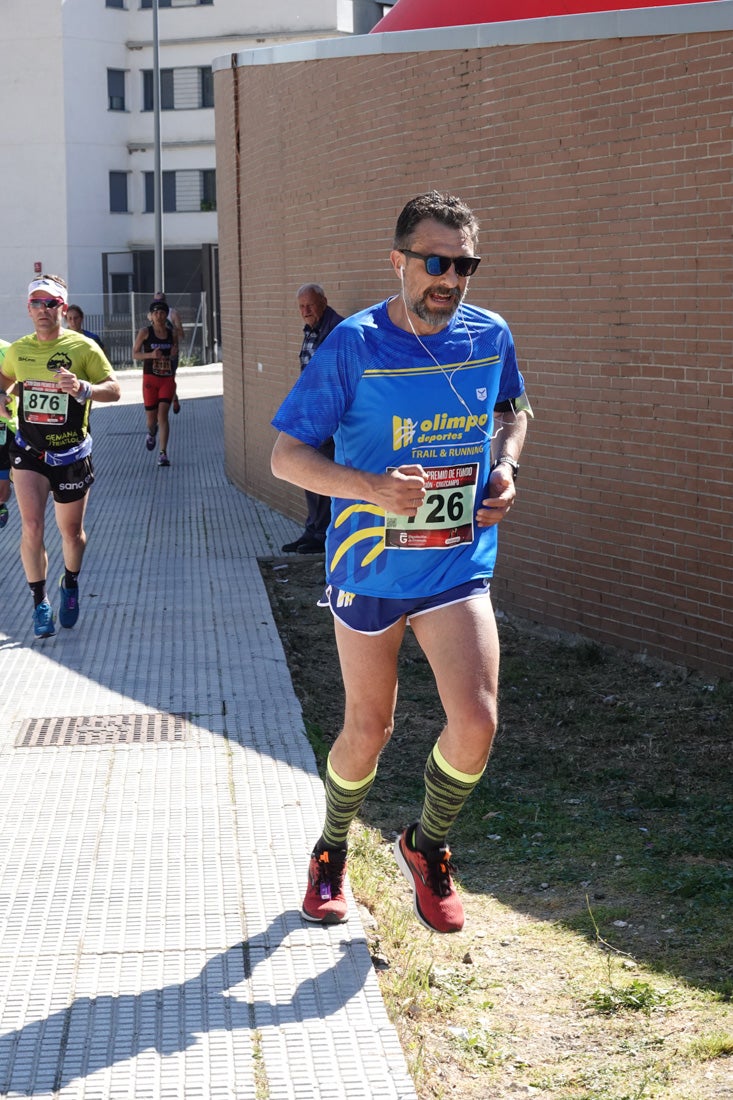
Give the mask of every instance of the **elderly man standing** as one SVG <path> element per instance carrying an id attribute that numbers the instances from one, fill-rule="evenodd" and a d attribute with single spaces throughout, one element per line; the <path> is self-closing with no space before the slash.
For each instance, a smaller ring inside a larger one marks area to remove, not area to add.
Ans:
<path id="1" fill-rule="evenodd" d="M 315 351 L 323 342 L 329 334 L 343 319 L 328 303 L 323 287 L 315 283 L 307 283 L 298 288 L 296 299 L 304 323 L 303 340 L 299 356 L 301 372 L 305 369 Z M 303 533 L 298 539 L 282 546 L 282 553 L 319 554 L 324 552 L 326 533 L 331 517 L 331 498 L 305 489 L 307 509 L 306 525 Z M 334 457 L 334 439 L 328 439 L 318 450 L 330 460 Z"/>

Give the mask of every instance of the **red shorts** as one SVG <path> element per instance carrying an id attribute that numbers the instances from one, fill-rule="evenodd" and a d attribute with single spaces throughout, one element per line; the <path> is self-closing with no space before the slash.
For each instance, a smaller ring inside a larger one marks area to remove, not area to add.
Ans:
<path id="1" fill-rule="evenodd" d="M 143 375 L 143 399 L 145 409 L 157 409 L 159 402 L 171 403 L 175 394 L 176 384 L 174 375 L 159 376 L 151 375 Z"/>

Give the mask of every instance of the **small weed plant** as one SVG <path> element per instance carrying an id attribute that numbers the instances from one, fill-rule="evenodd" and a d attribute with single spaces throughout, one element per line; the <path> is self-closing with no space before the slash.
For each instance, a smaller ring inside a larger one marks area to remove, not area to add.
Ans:
<path id="1" fill-rule="evenodd" d="M 670 996 L 668 992 L 655 989 L 650 983 L 639 979 L 636 979 L 624 985 L 611 985 L 593 991 L 589 999 L 590 1004 L 597 1012 L 607 1015 L 622 1011 L 631 1011 L 649 1013 L 654 1009 L 670 1003 Z"/>

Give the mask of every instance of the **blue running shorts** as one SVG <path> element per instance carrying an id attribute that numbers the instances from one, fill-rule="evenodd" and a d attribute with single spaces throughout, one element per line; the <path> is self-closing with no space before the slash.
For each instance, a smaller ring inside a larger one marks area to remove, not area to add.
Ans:
<path id="1" fill-rule="evenodd" d="M 318 602 L 319 607 L 330 607 L 333 614 L 346 627 L 362 634 L 377 635 L 385 632 L 404 616 L 409 624 L 411 618 L 451 604 L 490 595 L 490 578 L 476 578 L 459 586 L 421 598 L 397 599 L 360 595 L 346 592 L 328 584 Z"/>

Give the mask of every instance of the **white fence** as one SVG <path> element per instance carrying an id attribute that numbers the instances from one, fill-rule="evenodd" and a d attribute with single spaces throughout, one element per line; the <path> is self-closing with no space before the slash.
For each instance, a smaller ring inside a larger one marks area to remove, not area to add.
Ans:
<path id="1" fill-rule="evenodd" d="M 140 366 L 133 361 L 132 351 L 137 332 L 148 323 L 148 312 L 153 293 L 131 292 L 127 294 L 101 295 L 77 295 L 72 298 L 73 304 L 80 306 L 84 314 L 83 328 L 98 335 L 102 341 L 107 355 L 117 371 Z M 221 355 L 216 333 L 217 320 L 208 307 L 206 293 L 167 294 L 167 300 L 170 307 L 178 312 L 183 326 L 184 338 L 179 349 L 179 361 L 181 366 L 220 361 Z M 22 300 L 10 302 L 0 300 L 1 338 L 11 341 L 34 330 Z"/>

